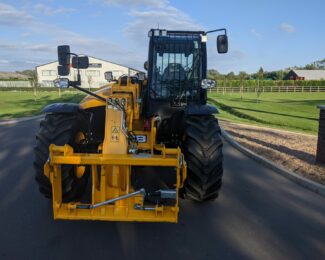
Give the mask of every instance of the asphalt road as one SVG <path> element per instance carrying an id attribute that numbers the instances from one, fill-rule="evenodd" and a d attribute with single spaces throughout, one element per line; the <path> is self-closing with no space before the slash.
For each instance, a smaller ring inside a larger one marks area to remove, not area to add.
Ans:
<path id="1" fill-rule="evenodd" d="M 40 120 L 31 120 L 7 126 L 0 126 L 0 259 L 71 259 L 75 258 L 86 259 L 226 259 L 325 259 L 325 199 L 262 166 L 225 144 L 224 148 L 225 160 L 224 183 L 221 194 L 218 200 L 200 205 L 189 201 L 182 201 L 179 224 L 149 223 L 124 223 L 81 221 L 53 221 L 52 216 L 51 203 L 40 195 L 34 180 L 34 173 L 32 168 L 34 137 Z"/>

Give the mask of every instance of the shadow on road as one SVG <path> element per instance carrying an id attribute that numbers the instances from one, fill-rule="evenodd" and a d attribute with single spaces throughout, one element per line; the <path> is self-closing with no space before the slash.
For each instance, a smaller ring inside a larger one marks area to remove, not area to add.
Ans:
<path id="1" fill-rule="evenodd" d="M 325 231 L 325 206 L 324 199 L 308 191 L 262 167 L 225 144 L 225 162 L 224 183 L 220 197 L 216 201 L 199 204 L 189 201 L 182 201 L 181 206 L 179 224 L 153 223 L 128 223 L 77 221 L 53 221 L 51 203 L 40 195 L 35 184 L 32 166 L 34 137 L 39 122 L 30 121 L 0 128 L 0 139 L 2 143 L 0 154 L 0 241 L 0 255 L 2 259 L 27 258 L 65 259 L 76 258 L 147 259 L 254 259 L 300 259 L 304 258 L 319 259 L 325 256 L 323 244 Z"/>

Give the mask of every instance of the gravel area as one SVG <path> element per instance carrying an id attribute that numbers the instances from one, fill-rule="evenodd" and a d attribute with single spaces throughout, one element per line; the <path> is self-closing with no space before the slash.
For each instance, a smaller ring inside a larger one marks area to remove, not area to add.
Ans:
<path id="1" fill-rule="evenodd" d="M 238 142 L 247 148 L 264 157 L 294 172 L 312 180 L 325 185 L 325 165 L 316 165 L 315 160 L 317 145 L 317 136 L 307 135 L 286 131 L 268 128 L 252 126 L 243 124 L 237 124 L 220 120 L 219 122 L 221 127 L 229 133 Z"/>

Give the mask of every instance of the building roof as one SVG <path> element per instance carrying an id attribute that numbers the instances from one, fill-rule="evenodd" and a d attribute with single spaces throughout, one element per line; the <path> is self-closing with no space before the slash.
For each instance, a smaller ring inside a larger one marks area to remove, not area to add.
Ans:
<path id="1" fill-rule="evenodd" d="M 324 79 L 325 81 L 325 70 L 298 70 L 294 69 L 293 71 L 296 75 L 300 77 L 304 77 L 305 80 L 319 80 Z"/>
<path id="2" fill-rule="evenodd" d="M 127 68 L 128 68 L 134 71 L 141 72 L 141 71 L 127 66 L 113 62 L 99 58 L 91 56 L 88 55 L 88 57 L 98 60 L 99 60 L 110 63 L 120 66 Z M 55 61 L 54 61 L 43 64 L 36 66 L 36 68 L 39 67 L 47 65 L 58 62 L 57 60 Z"/>

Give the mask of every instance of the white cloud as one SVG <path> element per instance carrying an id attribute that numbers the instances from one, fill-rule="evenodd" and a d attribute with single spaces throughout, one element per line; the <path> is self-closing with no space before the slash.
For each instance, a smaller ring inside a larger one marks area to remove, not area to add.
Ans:
<path id="1" fill-rule="evenodd" d="M 70 13 L 76 11 L 76 9 L 72 8 L 66 8 L 62 7 L 56 8 L 49 7 L 48 5 L 40 4 L 35 4 L 32 9 L 37 12 L 46 15 L 50 16 L 52 15 L 61 14 Z"/>
<path id="2" fill-rule="evenodd" d="M 24 26 L 29 23 L 33 22 L 33 17 L 26 13 L 22 11 L 17 10 L 17 9 L 10 5 L 0 3 L 0 25 L 5 26 Z"/>
<path id="3" fill-rule="evenodd" d="M 16 70 L 30 68 L 38 64 L 46 63 L 57 59 L 56 48 L 57 45 L 70 44 L 73 51 L 80 53 L 91 55 L 96 57 L 110 60 L 114 62 L 131 66 L 136 66 L 140 67 L 143 63 L 137 52 L 112 41 L 106 38 L 95 38 L 82 35 L 55 25 L 45 23 L 38 20 L 36 16 L 28 15 L 27 11 L 19 10 L 9 5 L 0 4 L 0 25 L 4 25 L 18 28 L 23 25 L 25 31 L 22 37 L 25 40 L 21 42 L 11 42 L 6 39 L 0 39 L 0 55 L 1 59 L 9 61 L 5 64 L 1 62 L 0 66 L 0 70 Z M 39 42 L 35 39 L 42 39 L 42 43 Z M 24 24 L 22 24 L 21 20 L 26 21 Z M 32 34 L 34 37 L 27 37 Z M 29 62 L 31 59 L 33 63 Z"/>
<path id="4" fill-rule="evenodd" d="M 33 45 L 28 45 L 24 47 L 25 50 L 29 50 L 35 52 L 52 52 L 56 50 L 56 47 L 55 46 L 51 46 L 47 44 L 37 44 Z"/>
<path id="5" fill-rule="evenodd" d="M 23 40 L 22 42 L 13 42 L 0 41 L 0 55 L 2 59 L 8 60 L 11 63 L 6 67 L 0 65 L 0 70 L 3 70 L 31 68 L 32 64 L 26 61 L 33 60 L 33 65 L 41 64 L 57 59 L 56 46 L 63 44 L 70 44 L 72 50 L 78 53 L 86 54 L 118 63 L 141 69 L 144 61 L 147 59 L 147 52 L 148 40 L 147 33 L 149 29 L 158 27 L 173 30 L 202 30 L 202 27 L 186 13 L 170 5 L 168 1 L 162 0 L 98 0 L 108 5 L 115 6 L 124 10 L 126 14 L 130 16 L 131 20 L 124 28 L 124 32 L 131 42 L 123 44 L 112 41 L 108 36 L 104 35 L 100 38 L 89 37 L 63 28 L 58 26 L 40 21 L 36 12 L 40 12 L 50 15 L 54 12 L 61 13 L 73 11 L 73 10 L 51 8 L 41 4 L 25 6 L 26 7 L 16 8 L 10 5 L 0 4 L 0 26 L 3 25 L 17 27 L 24 27 L 24 33 L 20 34 Z M 141 44 L 141 49 L 134 45 L 134 43 Z"/>
<path id="6" fill-rule="evenodd" d="M 132 19 L 126 26 L 123 31 L 128 38 L 132 41 L 133 45 L 139 46 L 137 53 L 138 59 L 133 59 L 133 64 L 136 62 L 141 70 L 143 62 L 147 59 L 148 50 L 147 52 L 148 40 L 148 31 L 153 28 L 158 28 L 170 30 L 202 30 L 202 26 L 200 25 L 187 14 L 184 12 L 170 5 L 168 1 L 150 1 L 153 2 L 158 2 L 158 3 L 150 5 L 140 8 L 141 7 L 132 6 L 129 11 L 128 14 Z M 144 2 L 147 0 L 141 0 L 138 2 Z"/>
<path id="7" fill-rule="evenodd" d="M 1 43 L 0 46 L 0 50 L 13 50 L 17 49 L 17 45 L 15 44 L 9 43 Z M 3 42 L 3 40 L 1 41 Z"/>
<path id="8" fill-rule="evenodd" d="M 279 27 L 280 30 L 287 33 L 292 33 L 296 31 L 296 28 L 292 25 L 284 22 L 280 24 Z"/>
<path id="9" fill-rule="evenodd" d="M 165 6 L 168 2 L 167 0 L 102 0 L 105 4 L 114 6 L 127 7 L 127 8 L 136 6 L 155 7 L 161 7 Z"/>
<path id="10" fill-rule="evenodd" d="M 202 27 L 184 12 L 172 6 L 165 5 L 158 8 L 151 8 L 143 10 L 133 10 L 128 13 L 134 19 L 125 27 L 124 31 L 129 38 L 142 44 L 147 40 L 147 34 L 150 29 L 160 27 L 158 28 L 173 30 L 202 30 Z"/>

